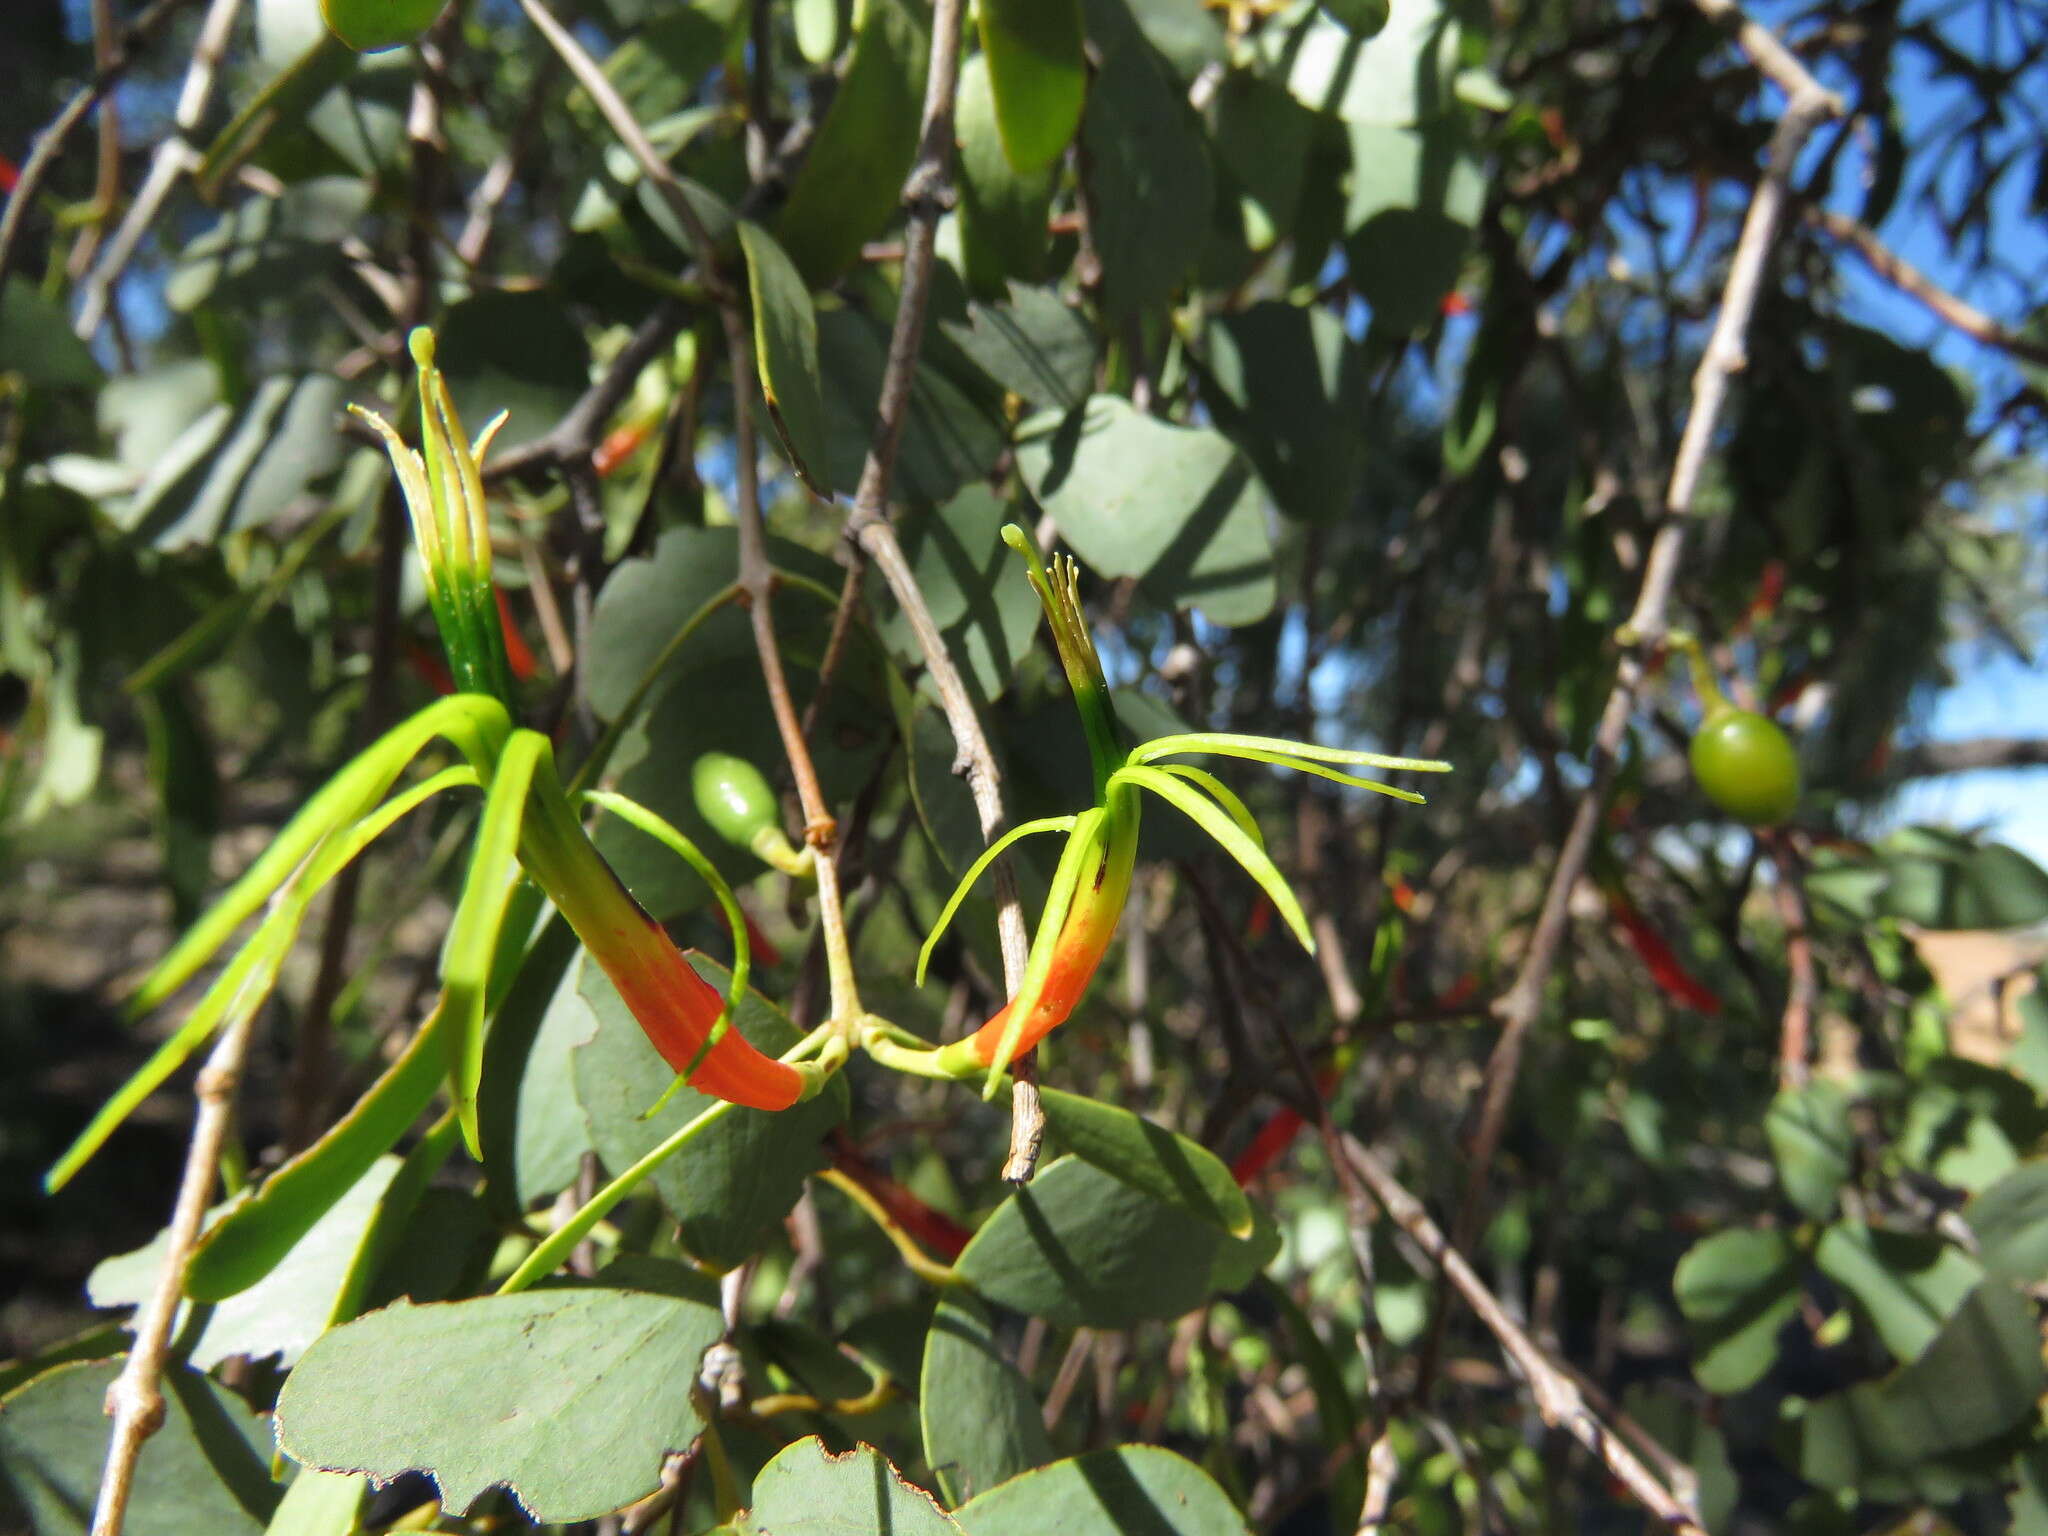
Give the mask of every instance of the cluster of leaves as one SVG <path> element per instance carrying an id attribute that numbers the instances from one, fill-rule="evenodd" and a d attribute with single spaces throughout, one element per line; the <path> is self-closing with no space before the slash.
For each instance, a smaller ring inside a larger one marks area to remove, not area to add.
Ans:
<path id="1" fill-rule="evenodd" d="M 454 803 L 413 819 L 283 974 L 241 1117 L 258 1170 L 207 1220 L 130 1529 L 317 1532 L 591 1521 L 640 1500 L 674 1501 L 679 1528 L 1123 1532 L 1354 1529 L 1379 1428 L 1397 1462 L 1393 1522 L 1413 1531 L 1592 1524 L 1619 1499 L 1597 1465 L 1554 1454 L 1469 1320 L 1433 1336 L 1430 1272 L 1395 1231 L 1375 1231 L 1371 1295 L 1284 1030 L 1304 1046 L 1336 1121 L 1384 1143 L 1422 1195 L 1455 1209 L 1466 1173 L 1457 1136 L 1587 756 L 1714 294 L 1769 124 L 1755 74 L 1692 7 L 979 0 L 958 83 L 955 174 L 893 488 L 907 561 L 999 751 L 1013 821 L 1065 815 L 1090 801 L 1078 734 L 1005 523 L 1053 528 L 1087 573 L 1117 709 L 1134 741 L 1195 729 L 1300 736 L 1458 761 L 1464 772 L 1398 819 L 1320 782 L 1231 775 L 1323 939 L 1312 965 L 1233 866 L 1167 816 L 1147 822 L 1120 949 L 1046 1057 L 1046 1166 L 1021 1190 L 995 1177 L 1006 1125 L 961 1088 L 858 1071 L 785 1113 L 722 1112 L 592 1231 L 567 1273 L 527 1286 L 526 1264 L 566 1210 L 714 1109 L 672 1079 L 608 978 L 557 918 L 517 928 L 494 974 L 472 1160 L 427 1109 L 442 1067 L 410 1032 L 477 818 Z M 343 404 L 404 398 L 404 328 L 430 318 L 453 400 L 476 423 L 505 408 L 492 515 L 513 632 L 549 640 L 519 699 L 528 721 L 703 847 L 761 931 L 738 1030 L 774 1056 L 822 1015 L 815 904 L 706 821 L 689 769 L 707 753 L 781 763 L 738 578 L 736 412 L 713 280 L 745 274 L 780 646 L 840 840 L 865 1004 L 932 1042 L 1002 1003 L 993 905 L 972 894 L 920 987 L 918 945 L 983 842 L 913 627 L 871 576 L 842 633 L 834 509 L 860 482 L 898 306 L 904 182 L 917 155 L 933 15 L 916 0 L 589 0 L 575 30 L 672 174 L 655 181 L 512 6 L 458 4 L 419 47 L 361 57 L 334 42 L 311 0 L 256 0 L 238 22 L 187 173 L 115 286 L 114 323 L 81 343 L 72 324 L 113 231 L 74 147 L 0 293 L 0 849 L 7 919 L 51 923 L 22 870 L 90 883 L 103 845 L 146 824 L 179 927 L 245 858 L 239 823 L 273 820 L 440 679 L 379 449 L 341 430 Z M 1966 377 L 1861 299 L 1817 226 L 1787 230 L 1679 595 L 1691 624 L 1796 733 L 1808 788 L 1780 857 L 1713 816 L 1684 781 L 1682 694 L 1656 695 L 1637 725 L 1520 1085 L 1473 1254 L 1504 1302 L 1612 1395 L 1614 1419 L 1720 1530 L 1864 1531 L 1919 1507 L 1969 1531 L 2048 1528 L 2037 1287 L 2048 1275 L 2048 1012 L 2024 935 L 2048 920 L 2048 876 L 2008 847 L 1927 828 L 1855 842 L 1963 634 L 2023 647 L 2039 614 L 2028 458 L 2043 425 L 2037 377 L 1991 362 Z M 1799 192 L 1875 226 L 1938 210 L 1955 258 L 1997 275 L 2001 208 L 2041 157 L 2010 117 L 2042 97 L 2037 27 L 1823 4 L 1775 16 L 1850 99 Z M 98 1482 L 121 1320 L 35 1351 L 0 1376 L 0 1505 L 36 1533 L 81 1530 Z M 3 1165 L 25 1187 L 91 1112 L 46 1006 L 9 991 L 0 1017 L 24 1047 Z M 704 882 L 632 826 L 606 819 L 595 842 L 641 904 L 686 943 L 729 944 Z M 1919 934 L 2012 929 L 1993 1046 L 1963 1046 Z M 197 9 L 145 47 L 121 90 L 127 187 L 166 137 Z M 1779 1029 L 1802 945 L 1817 975 L 1814 1079 L 1779 1088 Z M 91 1305 L 130 1308 L 155 1285 L 157 1244 L 94 1269 Z M 0 86 L 0 154 L 16 154 L 60 103 Z M 48 81 L 90 66 L 56 21 L 18 34 Z M 1916 117 L 1910 91 L 1927 71 L 1971 110 Z M 1010 856 L 1033 911 L 1055 871 L 1026 844 Z M 1797 883 L 1812 931 L 1789 934 L 1771 897 Z M 147 1127 L 115 1136 L 107 1160 L 143 1163 Z M 68 1199 L 118 1212 L 107 1177 Z M 610 415 L 561 439 L 595 390 Z"/>

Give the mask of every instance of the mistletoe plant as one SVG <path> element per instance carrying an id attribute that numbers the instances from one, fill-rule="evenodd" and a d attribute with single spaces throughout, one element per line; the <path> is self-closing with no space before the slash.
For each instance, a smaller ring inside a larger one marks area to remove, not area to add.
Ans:
<path id="1" fill-rule="evenodd" d="M 1423 797 L 1331 765 L 1438 772 L 1449 764 L 1249 735 L 1197 733 L 1164 736 L 1125 750 L 1079 599 L 1077 567 L 1067 558 L 1048 569 L 1022 530 L 1008 526 L 1003 537 L 1026 558 L 1082 719 L 1094 769 L 1095 803 L 1078 813 L 1023 823 L 981 854 L 946 904 L 919 955 L 917 980 L 971 885 L 1019 838 L 1053 830 L 1067 835 L 1018 996 L 969 1037 L 937 1048 L 871 1012 L 824 1022 L 778 1060 L 765 1055 L 729 1026 L 750 978 L 747 922 L 730 888 L 694 843 L 652 810 L 613 792 L 563 784 L 548 737 L 516 723 L 480 464 L 503 415 L 468 443 L 436 361 L 432 334 L 421 328 L 409 341 L 418 372 L 422 448 L 415 450 L 379 415 L 356 411 L 384 439 L 410 513 L 428 597 L 457 690 L 394 728 L 335 775 L 146 978 L 132 1005 L 138 1013 L 158 1006 L 213 959 L 246 920 L 263 917 L 174 1034 L 93 1119 L 47 1177 L 53 1189 L 69 1178 L 133 1109 L 229 1020 L 260 1006 L 271 993 L 312 898 L 399 819 L 448 790 L 482 793 L 473 847 L 443 957 L 440 999 L 406 1052 L 335 1132 L 268 1181 L 287 1194 L 236 1213 L 205 1236 L 186 1281 L 188 1295 L 218 1298 L 253 1284 L 369 1162 L 390 1148 L 446 1084 L 452 1127 L 433 1143 L 445 1153 L 457 1128 L 472 1155 L 481 1156 L 477 1111 L 487 1021 L 515 971 L 544 903 L 552 904 L 608 978 L 681 1084 L 721 1101 L 612 1180 L 529 1254 L 500 1290 L 519 1291 L 543 1276 L 658 1164 L 734 1106 L 774 1112 L 816 1095 L 858 1045 L 887 1068 L 944 1079 L 981 1078 L 992 1096 L 1012 1061 L 1072 1015 L 1114 935 L 1130 889 L 1144 791 L 1179 809 L 1248 871 L 1307 949 L 1315 947 L 1303 912 L 1242 800 L 1208 770 L 1171 759 L 1207 755 L 1262 761 L 1417 802 Z M 587 811 L 609 812 L 670 848 L 707 882 L 727 916 L 735 951 L 728 990 L 721 996 L 630 894 L 592 844 L 581 819 Z M 719 806 L 712 825 L 774 867 L 801 878 L 810 866 L 769 824 L 773 797 L 748 764 L 717 756 L 698 788 Z M 463 759 L 394 791 L 404 773 L 438 740 Z"/>

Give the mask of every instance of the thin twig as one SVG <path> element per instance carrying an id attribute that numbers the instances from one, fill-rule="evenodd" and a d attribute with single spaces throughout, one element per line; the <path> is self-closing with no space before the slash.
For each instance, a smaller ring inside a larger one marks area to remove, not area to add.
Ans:
<path id="1" fill-rule="evenodd" d="M 179 177 L 197 169 L 204 157 L 192 141 L 213 94 L 230 31 L 242 0 L 212 0 L 182 83 L 174 116 L 175 132 L 160 143 L 137 197 L 83 284 L 76 334 L 87 341 L 96 335 L 106 313 L 115 286 Z"/>
<path id="2" fill-rule="evenodd" d="M 155 1284 L 134 1319 L 134 1340 L 121 1373 L 106 1391 L 106 1411 L 114 1420 L 90 1536 L 121 1536 L 142 1445 L 165 1421 L 165 1405 L 160 1382 L 181 1297 L 185 1266 L 199 1234 L 232 1116 L 233 1099 L 260 1007 L 245 1007 L 228 1023 L 194 1084 L 197 1109 L 183 1173 Z"/>
<path id="3" fill-rule="evenodd" d="M 1394 1482 L 1399 1470 L 1399 1459 L 1392 1442 L 1390 1431 L 1383 1430 L 1374 1441 L 1367 1455 L 1368 1480 L 1356 1536 L 1378 1536 L 1385 1530 L 1390 1514 Z"/>
<path id="4" fill-rule="evenodd" d="M 1919 269 L 1887 248 L 1871 229 L 1850 217 L 1821 208 L 1809 207 L 1804 210 L 1804 220 L 1853 248 L 1879 277 L 1913 299 L 1946 324 L 1977 341 L 2035 365 L 2048 366 L 2048 344 L 2015 332 L 1973 305 L 1943 289 Z"/>
<path id="5" fill-rule="evenodd" d="M 751 625 L 765 685 L 805 819 L 804 840 L 814 849 L 818 904 L 830 986 L 832 1018 L 847 1023 L 859 1014 L 859 1004 L 834 852 L 838 828 L 825 799 L 787 683 L 772 616 L 774 572 L 767 556 L 760 499 L 752 407 L 756 386 L 752 343 L 746 320 L 735 300 L 722 303 L 734 397 L 740 586 L 750 609 Z"/>
<path id="6" fill-rule="evenodd" d="M 912 395 L 931 288 L 937 223 L 950 198 L 953 122 L 963 10 L 962 0 L 938 0 L 933 13 L 930 57 L 919 147 L 903 192 L 907 213 L 900 287 L 873 432 L 845 532 L 857 550 L 876 565 L 912 629 L 957 748 L 952 770 L 967 779 L 985 842 L 992 842 L 1005 827 L 1000 773 L 974 705 L 900 545 L 888 515 L 889 490 Z M 1018 1183 L 1030 1179 L 1045 1128 L 1031 1072 L 1031 1052 L 1014 1061 L 1012 1149 L 1003 1176 Z M 1013 876 L 1007 865 L 999 862 L 993 879 L 1006 990 L 1013 998 L 1022 984 L 1028 953 L 1028 935 Z"/>
<path id="7" fill-rule="evenodd" d="M 109 95 L 102 99 L 98 114 L 98 161 L 94 195 L 89 214 L 92 223 L 70 254 L 66 269 L 73 278 L 81 274 L 89 265 L 107 219 L 111 217 L 119 202 L 122 164 L 120 116 L 117 96 Z M 95 72 L 103 74 L 111 68 L 119 51 L 112 0 L 90 0 Z"/>
<path id="8" fill-rule="evenodd" d="M 1657 1479 L 1621 1438 L 1596 1416 L 1570 1374 L 1563 1370 L 1517 1325 L 1460 1252 L 1448 1242 L 1417 1199 L 1362 1144 L 1347 1134 L 1342 1137 L 1343 1159 L 1370 1188 L 1382 1209 L 1410 1238 L 1495 1337 L 1508 1360 L 1521 1374 L 1545 1423 L 1568 1432 L 1596 1457 L 1668 1530 L 1682 1536 L 1706 1536 L 1695 1510 Z"/>
<path id="9" fill-rule="evenodd" d="M 609 78 L 595 60 L 539 0 L 519 0 L 530 21 L 561 58 L 635 162 L 640 171 L 668 207 L 690 239 L 706 269 L 707 281 L 716 282 L 711 259 L 716 246 L 680 178 L 660 155 Z"/>
<path id="10" fill-rule="evenodd" d="M 1803 1087 L 1808 1079 L 1812 1024 L 1820 998 L 1810 933 L 1803 867 L 1791 834 L 1780 828 L 1769 835 L 1768 846 L 1776 874 L 1774 885 L 1776 900 L 1785 929 L 1785 944 L 1790 981 L 1780 1029 L 1779 1087 L 1786 1092 Z"/>
<path id="11" fill-rule="evenodd" d="M 12 269 L 27 210 L 37 202 L 44 181 L 73 131 L 107 92 L 117 83 L 133 62 L 140 48 L 155 36 L 162 26 L 191 0 L 156 0 L 121 33 L 110 59 L 85 86 L 80 88 L 39 136 L 20 168 L 17 181 L 0 214 L 0 288 L 4 286 Z"/>
<path id="12" fill-rule="evenodd" d="M 1568 925 L 1570 896 L 1586 867 L 1617 758 L 1645 673 L 1639 651 L 1661 637 L 1700 482 L 1732 377 L 1747 363 L 1745 341 L 1788 196 L 1790 175 L 1809 134 L 1842 105 L 1772 38 L 1768 49 L 1753 45 L 1754 23 L 1742 20 L 1741 37 L 1760 66 L 1787 88 L 1791 98 L 1774 131 L 1765 169 L 1751 200 L 1730 266 L 1721 305 L 1693 382 L 1692 398 L 1665 495 L 1664 516 L 1652 543 L 1637 600 L 1625 630 L 1636 648 L 1624 653 L 1588 755 L 1589 781 L 1582 792 L 1515 980 L 1492 1010 L 1502 1029 L 1486 1067 L 1478 1123 L 1471 1140 L 1468 1171 L 1454 1229 L 1459 1246 L 1468 1246 L 1476 1230 L 1491 1166 L 1503 1133 L 1526 1035 L 1536 1019 Z M 1419 1391 L 1429 1388 L 1439 1336 L 1434 1328 L 1419 1373 Z M 1695 0 L 1711 16 L 1721 21 L 1742 14 L 1727 0 Z"/>
<path id="13" fill-rule="evenodd" d="M 1760 293 L 1766 261 L 1776 235 L 1787 194 L 1787 178 L 1809 133 L 1836 105 L 1834 98 L 1817 86 L 1795 98 L 1776 128 L 1765 173 L 1753 197 L 1731 266 L 1720 311 L 1695 378 L 1692 401 L 1665 497 L 1665 514 L 1646 561 L 1642 585 L 1627 627 L 1638 648 L 1660 638 L 1706 459 L 1732 376 L 1745 365 L 1744 339 Z M 1542 999 L 1566 931 L 1570 893 L 1585 870 L 1611 775 L 1645 672 L 1634 650 L 1623 656 L 1590 752 L 1591 781 L 1583 791 L 1545 895 L 1529 945 L 1513 984 L 1493 1007 L 1503 1029 L 1488 1065 L 1479 1123 L 1472 1142 L 1471 1167 L 1457 1225 L 1460 1238 L 1469 1239 L 1518 1071 L 1524 1036 L 1540 1012 Z"/>
<path id="14" fill-rule="evenodd" d="M 1752 19 L 1736 0 L 1693 0 L 1694 6 L 1715 23 L 1733 31 L 1740 47 L 1759 70 L 1773 80 L 1792 104 L 1816 98 L 1824 117 L 1839 116 L 1844 105 L 1834 93 L 1826 91 L 1794 53 L 1768 28 Z"/>

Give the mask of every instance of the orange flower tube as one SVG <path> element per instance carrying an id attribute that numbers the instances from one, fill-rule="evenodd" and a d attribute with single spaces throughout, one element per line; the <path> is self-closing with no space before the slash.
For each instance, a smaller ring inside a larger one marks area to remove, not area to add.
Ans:
<path id="1" fill-rule="evenodd" d="M 1078 891 L 1059 934 L 1044 989 L 1018 1036 L 1013 1055 L 1029 1050 L 1069 1017 L 1082 998 L 1115 933 L 1129 891 L 1135 859 L 1139 819 L 1134 804 L 1121 816 L 1113 814 L 1092 875 Z M 948 1049 L 971 1055 L 976 1067 L 987 1068 L 995 1063 L 1015 1002 L 1001 1008 L 972 1036 Z"/>
<path id="2" fill-rule="evenodd" d="M 803 1096 L 807 1078 L 794 1066 L 764 1055 L 732 1027 L 705 1051 L 726 1001 L 700 976 L 658 923 L 639 905 L 593 847 L 558 790 L 551 794 L 537 784 L 521 842 L 521 859 L 617 989 L 657 1052 L 696 1090 L 745 1107 L 773 1111 L 787 1108 Z"/>

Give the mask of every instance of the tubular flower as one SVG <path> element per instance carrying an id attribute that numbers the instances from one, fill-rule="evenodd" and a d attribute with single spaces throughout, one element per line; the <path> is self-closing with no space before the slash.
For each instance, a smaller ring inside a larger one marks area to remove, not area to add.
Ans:
<path id="1" fill-rule="evenodd" d="M 1606 885 L 1605 894 L 1612 918 L 1644 964 L 1656 987 L 1673 1002 L 1708 1016 L 1718 1015 L 1723 1007 L 1717 993 L 1689 973 L 1667 940 L 1630 900 L 1617 883 Z"/>
<path id="2" fill-rule="evenodd" d="M 693 1089 L 743 1106 L 770 1111 L 787 1108 L 805 1095 L 807 1077 L 798 1068 L 765 1055 L 728 1025 L 727 999 L 701 977 L 663 929 L 630 894 L 592 844 L 558 786 L 530 801 L 520 848 L 521 863 L 545 891 L 616 989 L 659 1054 Z M 734 907 L 726 915 L 735 925 L 735 1000 L 744 994 L 747 924 Z M 699 873 L 712 873 L 707 861 Z"/>
<path id="3" fill-rule="evenodd" d="M 1330 767 L 1336 763 L 1415 771 L 1448 771 L 1445 762 L 1392 757 L 1272 738 L 1222 733 L 1193 733 L 1158 738 L 1125 751 L 1079 597 L 1077 568 L 1071 559 L 1058 559 L 1050 572 L 1021 528 L 1006 526 L 1003 538 L 1026 557 L 1090 745 L 1095 804 L 1076 815 L 1038 820 L 1015 827 L 977 859 L 941 913 L 919 957 L 920 985 L 931 953 L 972 884 L 1011 843 L 1034 833 L 1060 831 L 1068 836 L 1032 946 L 1023 982 L 1016 996 L 971 1036 L 938 1050 L 935 1063 L 939 1075 L 963 1077 L 985 1074 L 989 1094 L 1010 1062 L 1067 1019 L 1084 994 L 1112 939 L 1129 893 L 1141 817 L 1141 791 L 1148 791 L 1180 810 L 1244 866 L 1306 949 L 1315 948 L 1305 915 L 1287 882 L 1265 851 L 1259 830 L 1240 798 L 1206 769 L 1164 759 L 1208 755 L 1244 758 L 1317 775 L 1419 803 L 1422 796 Z"/>
<path id="4" fill-rule="evenodd" d="M 537 732 L 517 730 L 477 772 L 490 795 L 463 906 L 487 901 L 486 835 L 500 790 L 516 798 L 516 861 L 550 899 L 612 982 L 661 1056 L 696 1089 L 747 1107 L 778 1111 L 805 1096 L 812 1073 L 764 1055 L 730 1027 L 727 999 L 701 978 L 665 932 L 629 893 L 592 844 L 554 769 L 550 745 Z M 505 417 L 499 416 L 469 445 L 435 358 L 433 336 L 420 328 L 408 343 L 418 368 L 423 450 L 409 449 L 394 429 L 370 412 L 356 412 L 384 438 L 409 508 L 430 601 L 458 688 L 509 704 L 512 675 L 501 621 L 503 610 L 491 577 L 491 550 L 480 459 Z M 585 796 L 670 846 L 712 884 L 734 928 L 736 957 L 732 1002 L 744 995 L 746 971 L 745 919 L 708 861 L 666 822 L 613 794 Z M 482 984 L 472 979 L 462 998 L 473 1019 L 450 1043 L 457 1060 L 456 1101 L 467 1117 L 480 1064 Z"/>
<path id="5" fill-rule="evenodd" d="M 745 996 L 749 961 L 746 919 L 729 889 L 697 848 L 659 816 L 614 793 L 571 795 L 558 778 L 548 737 L 515 724 L 510 685 L 531 656 L 506 652 L 505 621 L 490 573 L 489 533 L 479 460 L 498 423 L 468 445 L 435 362 L 432 333 L 419 329 L 409 343 L 419 370 L 423 448 L 414 451 L 384 420 L 360 411 L 386 444 L 406 499 L 454 691 L 393 726 L 328 780 L 274 837 L 267 848 L 162 957 L 128 1004 L 133 1017 L 154 1010 L 207 968 L 246 924 L 252 928 L 176 1028 L 100 1108 L 45 1177 L 52 1191 L 74 1175 L 124 1120 L 215 1034 L 264 1006 L 318 894 L 398 821 L 446 789 L 480 789 L 484 798 L 469 865 L 443 952 L 441 999 L 422 1027 L 419 1056 L 446 1054 L 449 1093 L 466 1145 L 480 1153 L 477 1104 L 486 1020 L 547 896 L 610 978 L 661 1055 L 700 1090 L 739 1105 L 774 1111 L 817 1092 L 838 1065 L 828 1042 L 799 1045 L 792 1061 L 769 1059 L 731 1027 L 732 1008 Z M 730 988 L 722 998 L 623 887 L 583 830 L 584 807 L 607 810 L 663 843 L 706 879 L 731 925 L 735 946 Z M 379 1084 L 389 1138 L 351 1137 L 349 1156 L 382 1152 L 432 1098 L 432 1077 L 409 1070 L 412 1051 Z M 437 740 L 453 745 L 465 761 L 402 785 L 409 768 Z M 325 1207 L 305 1195 L 308 1223 Z"/>

